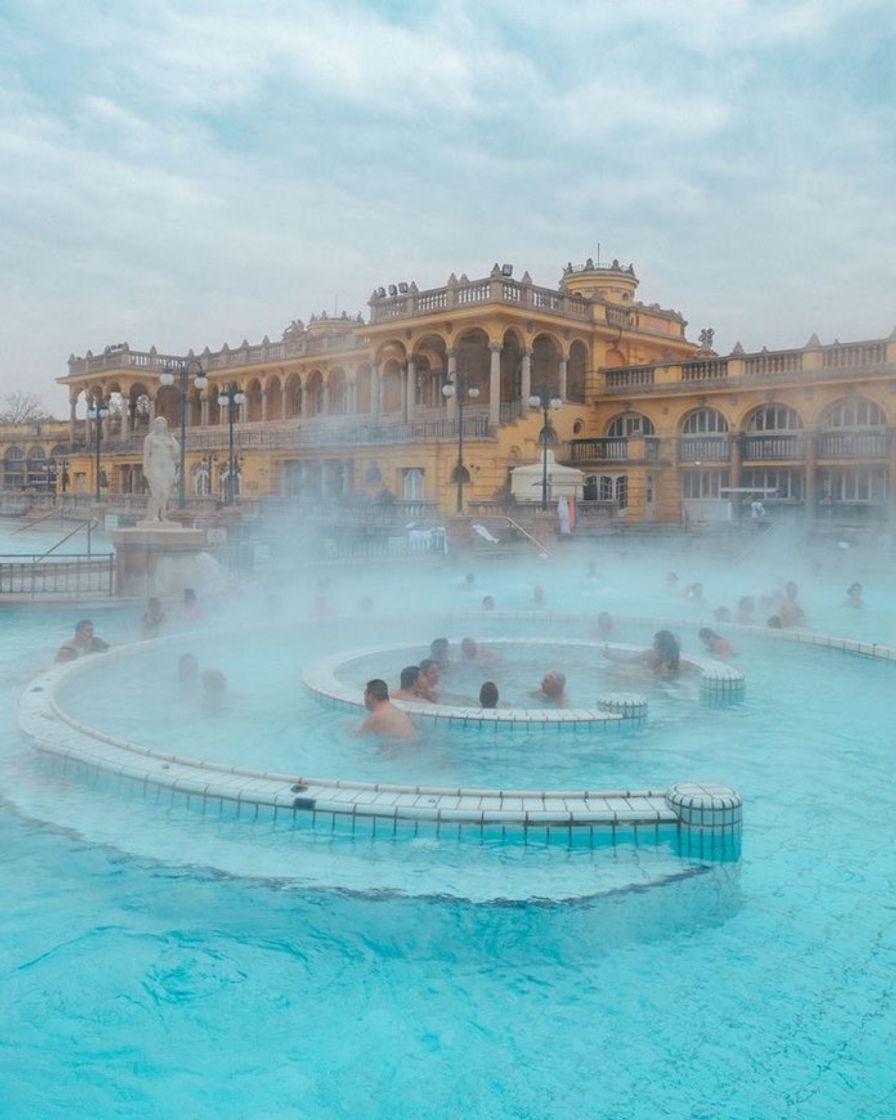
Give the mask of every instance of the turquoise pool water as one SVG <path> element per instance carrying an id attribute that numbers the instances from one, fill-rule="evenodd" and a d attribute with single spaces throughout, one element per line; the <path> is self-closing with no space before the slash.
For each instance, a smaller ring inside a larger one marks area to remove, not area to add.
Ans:
<path id="1" fill-rule="evenodd" d="M 648 728 L 620 738 L 428 735 L 409 756 L 381 753 L 342 732 L 345 716 L 321 708 L 301 691 L 298 661 L 323 650 L 432 637 L 423 613 L 479 606 L 456 587 L 464 571 L 403 572 L 333 575 L 329 598 L 352 606 L 367 589 L 376 597 L 374 618 L 303 628 L 308 595 L 282 589 L 276 610 L 262 592 L 206 608 L 209 623 L 233 626 L 268 612 L 297 619 L 294 634 L 264 643 L 264 658 L 171 620 L 187 648 L 226 671 L 236 695 L 223 717 L 209 718 L 177 694 L 170 658 L 145 647 L 148 688 L 111 666 L 97 690 L 75 690 L 65 704 L 96 724 L 149 741 L 163 707 L 179 742 L 253 766 L 268 760 L 365 776 L 600 784 L 655 785 L 692 776 L 726 781 L 745 797 L 743 859 L 736 865 L 700 866 L 659 848 L 622 845 L 589 851 L 346 842 L 165 811 L 105 786 L 74 786 L 20 743 L 8 715 L 0 753 L 0 881 L 6 918 L 0 944 L 6 1002 L 0 1112 L 10 1116 L 427 1117 L 549 1118 L 574 1115 L 620 1118 L 891 1117 L 896 1099 L 892 1022 L 896 948 L 892 702 L 895 666 L 733 635 L 748 688 L 742 705 L 709 710 L 687 691 L 653 695 Z M 581 622 L 543 621 L 554 636 L 581 636 L 597 609 L 680 618 L 686 646 L 704 615 L 665 586 L 666 569 L 678 567 L 683 582 L 702 578 L 711 607 L 796 576 L 813 629 L 896 643 L 896 593 L 874 557 L 844 573 L 842 556 L 822 554 L 820 571 L 772 567 L 764 555 L 725 567 L 692 554 L 651 555 L 600 553 L 600 580 L 585 581 L 582 554 L 552 564 L 476 570 L 477 584 L 507 609 L 526 609 L 534 582 L 546 585 L 549 606 L 581 611 Z M 67 634 L 79 610 L 60 616 L 19 612 L 5 617 L 0 646 L 0 683 L 10 700 Z M 129 611 L 96 614 L 97 630 L 117 642 L 136 638 L 139 620 Z M 840 606 L 848 582 L 865 577 L 867 607 L 859 613 Z M 509 628 L 532 635 L 533 621 L 483 621 L 476 636 Z M 647 626 L 618 637 L 639 641 Z"/>

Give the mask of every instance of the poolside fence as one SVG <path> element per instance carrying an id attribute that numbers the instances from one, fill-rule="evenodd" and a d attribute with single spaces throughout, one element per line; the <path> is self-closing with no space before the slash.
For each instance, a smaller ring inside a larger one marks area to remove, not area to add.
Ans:
<path id="1" fill-rule="evenodd" d="M 0 554 L 0 595 L 15 595 L 33 599 L 43 596 L 63 596 L 76 598 L 82 596 L 113 595 L 115 574 L 114 553 L 102 554 L 80 554 L 54 558 L 33 554 Z"/>

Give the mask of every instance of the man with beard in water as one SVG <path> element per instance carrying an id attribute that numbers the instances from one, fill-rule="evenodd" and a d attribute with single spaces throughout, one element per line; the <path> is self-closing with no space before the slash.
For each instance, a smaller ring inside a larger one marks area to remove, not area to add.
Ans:
<path id="1" fill-rule="evenodd" d="M 416 735 L 416 730 L 406 713 L 397 708 L 390 702 L 387 683 L 380 679 L 374 679 L 367 682 L 364 694 L 364 704 L 369 714 L 358 730 L 359 735 L 373 734 L 395 739 L 410 739 Z"/>

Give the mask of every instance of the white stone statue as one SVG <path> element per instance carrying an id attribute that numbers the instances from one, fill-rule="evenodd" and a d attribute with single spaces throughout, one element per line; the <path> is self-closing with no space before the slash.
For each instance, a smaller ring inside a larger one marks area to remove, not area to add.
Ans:
<path id="1" fill-rule="evenodd" d="M 175 483 L 180 456 L 180 450 L 178 442 L 169 432 L 165 417 L 156 417 L 144 441 L 143 454 L 143 472 L 148 484 L 150 493 L 144 522 L 167 522 L 167 506 Z"/>

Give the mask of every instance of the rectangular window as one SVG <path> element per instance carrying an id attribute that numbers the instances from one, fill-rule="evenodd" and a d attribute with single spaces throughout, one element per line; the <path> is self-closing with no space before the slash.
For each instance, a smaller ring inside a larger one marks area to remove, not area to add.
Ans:
<path id="1" fill-rule="evenodd" d="M 422 501 L 424 497 L 424 470 L 419 468 L 405 468 L 402 472 L 402 499 L 406 501 Z"/>
<path id="2" fill-rule="evenodd" d="M 882 503 L 886 501 L 887 489 L 886 469 L 882 467 L 858 468 L 832 467 L 819 472 L 819 495 L 822 501 L 864 503 Z"/>
<path id="3" fill-rule="evenodd" d="M 721 488 L 728 486 L 728 471 L 720 468 L 707 470 L 697 469 L 687 469 L 682 472 L 682 498 L 687 499 L 719 499 Z"/>
<path id="4" fill-rule="evenodd" d="M 802 468 L 750 468 L 743 471 L 741 477 L 741 486 L 759 489 L 776 490 L 774 494 L 769 493 L 763 500 L 773 501 L 802 501 L 804 497 L 804 472 Z"/>

